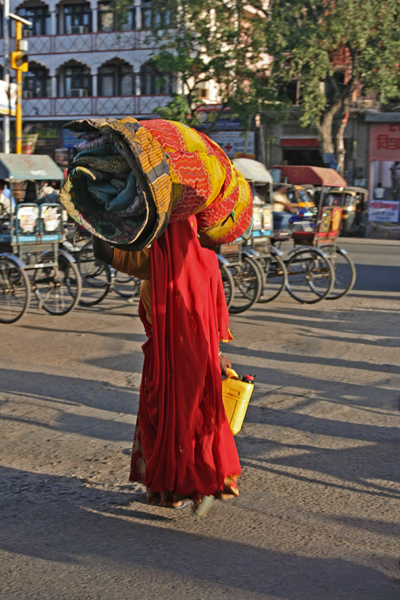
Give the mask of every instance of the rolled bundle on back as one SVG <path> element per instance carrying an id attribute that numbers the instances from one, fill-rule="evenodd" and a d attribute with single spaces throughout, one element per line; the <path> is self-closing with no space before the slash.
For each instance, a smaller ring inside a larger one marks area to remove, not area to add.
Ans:
<path id="1" fill-rule="evenodd" d="M 81 134 L 82 143 L 78 147 L 79 152 L 72 164 L 67 181 L 62 190 L 60 199 L 70 215 L 92 233 L 114 244 L 127 245 L 134 249 L 143 249 L 163 232 L 169 221 L 182 220 L 197 214 L 199 233 L 206 243 L 217 245 L 234 241 L 248 229 L 252 214 L 252 196 L 249 186 L 220 147 L 206 136 L 180 123 L 158 119 L 140 122 L 132 117 L 120 119 L 91 119 L 72 122 L 65 127 Z"/>

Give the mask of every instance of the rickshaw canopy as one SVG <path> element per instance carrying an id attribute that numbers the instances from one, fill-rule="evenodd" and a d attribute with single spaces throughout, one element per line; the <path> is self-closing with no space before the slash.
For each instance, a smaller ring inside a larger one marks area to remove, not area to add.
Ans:
<path id="1" fill-rule="evenodd" d="M 366 197 L 368 200 L 369 193 L 367 188 L 358 187 L 354 186 L 349 186 L 351 187 L 346 187 L 345 192 L 353 193 L 362 195 Z"/>
<path id="2" fill-rule="evenodd" d="M 308 184 L 316 186 L 333 187 L 346 187 L 347 183 L 343 177 L 333 169 L 320 167 L 305 166 L 279 165 L 272 167 L 281 170 L 281 178 L 287 178 L 288 183 L 301 185 Z"/>
<path id="3" fill-rule="evenodd" d="M 233 159 L 233 163 L 238 171 L 244 176 L 247 181 L 255 183 L 262 184 L 272 183 L 273 179 L 270 173 L 266 168 L 264 164 L 260 162 L 253 159 L 243 158 L 237 158 Z"/>
<path id="4" fill-rule="evenodd" d="M 63 172 L 53 160 L 50 156 L 44 155 L 5 154 L 0 152 L 0 179 L 33 181 L 63 180 L 64 176 Z"/>

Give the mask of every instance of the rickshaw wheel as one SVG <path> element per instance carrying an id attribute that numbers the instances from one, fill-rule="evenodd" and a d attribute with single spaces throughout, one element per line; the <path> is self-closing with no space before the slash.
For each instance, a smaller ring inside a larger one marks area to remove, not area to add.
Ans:
<path id="1" fill-rule="evenodd" d="M 129 301 L 138 296 L 140 293 L 141 280 L 135 277 L 116 271 L 115 272 L 113 291 L 115 292 L 121 297 Z"/>
<path id="2" fill-rule="evenodd" d="M 10 256 L 0 256 L 0 322 L 7 324 L 13 323 L 20 319 L 25 313 L 30 303 L 31 295 L 31 291 L 29 279 L 25 271 Z"/>
<path id="3" fill-rule="evenodd" d="M 356 269 L 352 260 L 349 256 L 346 251 L 339 247 L 335 247 L 335 255 L 333 256 L 328 253 L 332 250 L 329 246 L 322 246 L 321 249 L 326 252 L 333 265 L 335 274 L 335 280 L 333 288 L 329 295 L 327 296 L 327 300 L 334 300 L 342 297 L 348 293 L 353 288 L 356 278 Z"/>
<path id="4" fill-rule="evenodd" d="M 234 300 L 235 289 L 235 285 L 233 276 L 228 267 L 224 264 L 220 263 L 219 265 L 226 301 L 229 310 Z"/>
<path id="5" fill-rule="evenodd" d="M 267 303 L 272 301 L 279 297 L 279 296 L 286 287 L 287 279 L 287 272 L 285 264 L 282 258 L 277 254 L 272 254 L 268 257 L 261 256 L 256 259 L 258 263 L 264 272 L 265 280 L 264 286 L 260 297 L 258 301 L 260 303 Z"/>
<path id="6" fill-rule="evenodd" d="M 96 259 L 93 252 L 93 246 L 90 240 L 80 250 L 76 257 L 79 272 L 82 278 L 82 291 L 79 303 L 82 306 L 93 306 L 99 304 L 107 295 L 113 286 L 113 274 L 110 266 Z"/>
<path id="7" fill-rule="evenodd" d="M 298 248 L 292 255 L 286 264 L 288 277 L 286 288 L 289 293 L 296 301 L 307 304 L 313 304 L 322 300 L 328 296 L 332 289 L 334 284 L 334 270 L 331 261 L 323 256 L 321 252 L 314 248 Z"/>
<path id="8" fill-rule="evenodd" d="M 251 308 L 258 300 L 261 294 L 263 287 L 263 274 L 260 268 L 254 259 L 244 256 L 241 263 L 232 265 L 232 272 L 234 283 L 235 294 L 229 312 L 233 314 L 239 314 Z"/>
<path id="9" fill-rule="evenodd" d="M 40 308 L 53 315 L 61 316 L 66 314 L 75 308 L 79 300 L 82 287 L 81 277 L 78 269 L 76 263 L 62 254 L 58 254 L 58 266 L 54 266 L 50 264 L 46 267 L 45 262 L 53 263 L 55 255 L 51 252 L 46 252 L 41 258 L 44 266 L 35 270 L 33 281 L 35 289 L 35 295 L 38 300 Z"/>

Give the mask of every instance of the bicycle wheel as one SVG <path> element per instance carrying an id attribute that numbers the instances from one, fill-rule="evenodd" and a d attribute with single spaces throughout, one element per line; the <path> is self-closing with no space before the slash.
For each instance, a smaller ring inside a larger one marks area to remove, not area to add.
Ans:
<path id="1" fill-rule="evenodd" d="M 334 270 L 331 261 L 323 256 L 318 250 L 311 248 L 300 248 L 294 252 L 286 264 L 288 277 L 286 288 L 290 295 L 298 302 L 309 304 L 317 303 L 328 296 L 332 289 L 334 284 Z"/>
<path id="2" fill-rule="evenodd" d="M 120 296 L 128 300 L 132 300 L 140 294 L 140 290 L 141 280 L 135 277 L 127 275 L 127 274 L 115 271 L 114 282 L 113 290 Z"/>
<path id="3" fill-rule="evenodd" d="M 263 287 L 263 275 L 259 267 L 254 259 L 244 256 L 242 262 L 231 267 L 234 283 L 235 294 L 229 310 L 233 314 L 239 314 L 251 308 L 258 300 L 261 294 Z"/>
<path id="4" fill-rule="evenodd" d="M 73 246 L 78 247 L 83 245 L 84 244 L 88 243 L 88 239 L 90 239 L 91 235 L 87 230 L 83 229 L 82 229 L 77 226 L 70 240 L 73 245 Z"/>
<path id="5" fill-rule="evenodd" d="M 99 304 L 107 295 L 112 288 L 113 284 L 113 274 L 110 266 L 96 259 L 93 252 L 92 242 L 90 240 L 78 253 L 76 257 L 78 269 L 82 279 L 82 290 L 79 302 L 80 306 L 93 306 Z"/>
<path id="6" fill-rule="evenodd" d="M 220 271 L 224 289 L 225 297 L 228 309 L 230 308 L 234 299 L 235 290 L 235 286 L 234 279 L 230 270 L 225 264 L 220 263 L 219 266 Z"/>
<path id="7" fill-rule="evenodd" d="M 31 295 L 31 291 L 29 279 L 24 269 L 19 266 L 17 262 L 10 257 L 0 255 L 0 322 L 9 324 L 15 322 L 24 315 L 30 303 Z"/>
<path id="8" fill-rule="evenodd" d="M 285 264 L 282 258 L 277 254 L 271 252 L 270 256 L 260 257 L 256 259 L 258 263 L 263 271 L 265 280 L 263 289 L 260 297 L 258 301 L 260 303 L 266 303 L 275 300 L 282 292 L 285 289 L 287 281 L 287 272 Z"/>
<path id="9" fill-rule="evenodd" d="M 334 300 L 342 297 L 346 294 L 353 288 L 356 278 L 356 269 L 354 263 L 345 250 L 339 247 L 335 247 L 335 254 L 332 253 L 333 248 L 329 246 L 322 246 L 321 249 L 326 252 L 329 259 L 333 265 L 335 276 L 335 280 L 333 288 L 329 295 L 327 297 L 328 300 Z"/>
<path id="10" fill-rule="evenodd" d="M 59 254 L 57 261 L 58 265 L 50 264 L 46 267 L 46 262 L 50 263 L 54 263 L 54 255 L 51 251 L 42 255 L 42 260 L 43 266 L 35 270 L 33 281 L 35 291 L 35 295 L 39 303 L 39 307 L 52 315 L 61 316 L 66 314 L 75 308 L 79 300 L 82 287 L 82 281 L 79 271 L 75 262 L 63 254 Z"/>

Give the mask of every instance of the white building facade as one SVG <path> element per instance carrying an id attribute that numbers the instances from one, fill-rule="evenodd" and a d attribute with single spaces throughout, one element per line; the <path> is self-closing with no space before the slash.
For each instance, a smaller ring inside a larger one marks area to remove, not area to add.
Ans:
<path id="1" fill-rule="evenodd" d="M 30 20 L 34 25 L 30 28 L 24 27 L 24 35 L 29 41 L 29 72 L 24 77 L 23 110 L 24 127 L 39 135 L 37 151 L 51 153 L 54 149 L 70 145 L 62 131 L 62 125 L 71 120 L 83 118 L 104 117 L 120 118 L 129 115 L 139 119 L 148 119 L 155 116 L 154 109 L 167 105 L 171 92 L 181 92 L 178 78 L 160 75 L 150 61 L 155 49 L 151 41 L 151 20 L 156 18 L 148 1 L 138 0 L 128 9 L 126 22 L 119 22 L 108 1 L 56 0 L 26 0 L 22 2 L 11 1 L 11 12 Z M 4 63 L 4 43 L 0 39 L 0 61 Z M 15 40 L 11 39 L 11 51 Z"/>

